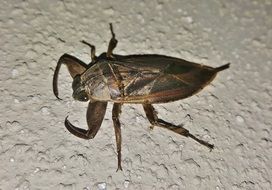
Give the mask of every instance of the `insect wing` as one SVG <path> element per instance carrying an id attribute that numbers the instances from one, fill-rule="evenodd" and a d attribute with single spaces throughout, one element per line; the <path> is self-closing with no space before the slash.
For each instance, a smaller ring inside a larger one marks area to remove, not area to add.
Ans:
<path id="1" fill-rule="evenodd" d="M 160 55 L 133 55 L 129 56 L 118 57 L 114 63 L 115 66 L 122 77 L 122 82 L 124 86 L 124 91 L 128 101 L 135 102 L 147 101 L 157 103 L 172 101 L 190 96 L 197 92 L 207 85 L 216 75 L 214 68 L 186 61 L 186 60 Z"/>

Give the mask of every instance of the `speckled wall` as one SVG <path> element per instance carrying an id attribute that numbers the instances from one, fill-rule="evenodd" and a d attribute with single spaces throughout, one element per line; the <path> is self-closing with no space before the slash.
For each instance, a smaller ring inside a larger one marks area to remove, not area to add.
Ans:
<path id="1" fill-rule="evenodd" d="M 239 0 L 235 1 L 215 0 L 204 1 L 192 0 L 156 1 L 152 0 L 140 1 L 75 1 L 69 0 L 55 1 L 29 0 L 1 0 L 0 5 L 0 119 L 0 190 L 17 189 L 109 189 L 153 189 L 220 189 L 271 189 L 272 169 L 272 141 L 271 137 L 272 119 L 272 0 Z M 72 123 L 83 128 L 87 128 L 85 115 L 87 104 L 73 100 L 71 85 L 72 80 L 65 66 L 60 70 L 59 86 L 61 101 L 56 99 L 52 91 L 52 81 L 54 69 L 60 56 L 66 52 L 86 62 L 90 62 L 89 47 L 79 42 L 83 39 L 95 45 L 98 54 L 107 50 L 107 45 L 110 38 L 109 22 L 113 23 L 119 44 L 114 53 L 123 54 L 132 54 L 155 53 L 173 56 L 215 67 L 230 62 L 231 68 L 220 73 L 212 83 L 197 95 L 187 99 L 165 104 L 155 105 L 160 117 L 177 125 L 181 124 L 193 134 L 215 145 L 212 152 L 190 139 L 160 128 L 149 129 L 150 124 L 146 118 L 141 105 L 124 105 L 121 116 L 122 135 L 123 171 L 116 172 L 117 164 L 115 138 L 111 115 L 112 103 L 108 106 L 106 115 L 100 130 L 93 140 L 82 140 L 69 133 L 64 126 L 64 120 L 67 115 Z"/>

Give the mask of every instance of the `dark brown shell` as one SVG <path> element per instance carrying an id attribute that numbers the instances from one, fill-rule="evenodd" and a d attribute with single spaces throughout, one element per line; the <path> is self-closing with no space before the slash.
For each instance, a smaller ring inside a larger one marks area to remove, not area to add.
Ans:
<path id="1" fill-rule="evenodd" d="M 190 96 L 196 93 L 202 89 L 212 81 L 216 75 L 216 73 L 228 67 L 228 64 L 221 67 L 215 68 L 191 62 L 181 59 L 160 55 L 136 55 L 122 56 L 116 55 L 113 59 L 100 60 L 93 66 L 86 71 L 82 76 L 82 82 L 86 87 L 88 93 L 92 99 L 103 101 L 109 101 L 127 103 L 142 103 L 146 102 L 153 103 L 162 103 L 182 99 Z"/>

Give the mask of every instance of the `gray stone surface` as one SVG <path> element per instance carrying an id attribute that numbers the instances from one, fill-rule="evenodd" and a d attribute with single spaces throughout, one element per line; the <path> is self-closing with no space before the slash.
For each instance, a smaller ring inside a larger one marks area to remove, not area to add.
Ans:
<path id="1" fill-rule="evenodd" d="M 272 4 L 271 0 L 254 1 L 250 0 L 228 1 L 222 0 L 200 1 L 196 0 L 176 1 L 156 1 L 152 0 L 140 1 L 83 1 L 1 0 L 0 5 L 0 146 L 0 189 L 139 189 L 258 189 L 271 189 L 272 169 L 272 141 L 271 137 L 272 119 Z M 75 137 L 66 130 L 63 124 L 64 119 L 68 114 L 71 121 L 77 126 L 86 127 L 85 118 L 87 103 L 75 102 L 71 96 L 71 79 L 66 69 L 62 68 L 60 76 L 60 96 L 64 101 L 57 100 L 52 93 L 52 75 L 58 59 L 63 53 L 69 53 L 76 56 L 86 62 L 90 61 L 89 48 L 78 41 L 83 39 L 96 45 L 98 54 L 105 51 L 110 37 L 108 22 L 113 23 L 119 43 L 115 52 L 119 54 L 146 53 L 156 53 L 169 55 L 213 66 L 218 66 L 228 62 L 232 63 L 230 69 L 219 74 L 212 84 L 197 95 L 184 100 L 155 106 L 161 117 L 176 124 L 182 124 L 194 134 L 214 144 L 216 148 L 211 152 L 189 139 L 159 128 L 150 131 L 148 122 L 140 105 L 125 105 L 121 117 L 123 140 L 123 172 L 115 172 L 117 165 L 114 135 L 111 118 L 112 104 L 108 107 L 104 122 L 95 139 L 87 141 Z"/>

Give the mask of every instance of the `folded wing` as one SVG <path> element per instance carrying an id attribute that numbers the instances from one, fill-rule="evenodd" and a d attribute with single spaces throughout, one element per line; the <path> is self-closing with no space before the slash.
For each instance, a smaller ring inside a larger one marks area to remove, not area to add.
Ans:
<path id="1" fill-rule="evenodd" d="M 214 68 L 207 66 L 186 61 L 186 60 L 160 55 L 133 55 L 129 56 L 119 56 L 111 63 L 119 73 L 122 79 L 122 83 L 124 87 L 124 92 L 127 102 L 142 103 L 143 101 L 147 101 L 151 103 L 158 103 L 172 101 L 190 96 L 196 93 L 212 81 L 218 71 Z"/>

